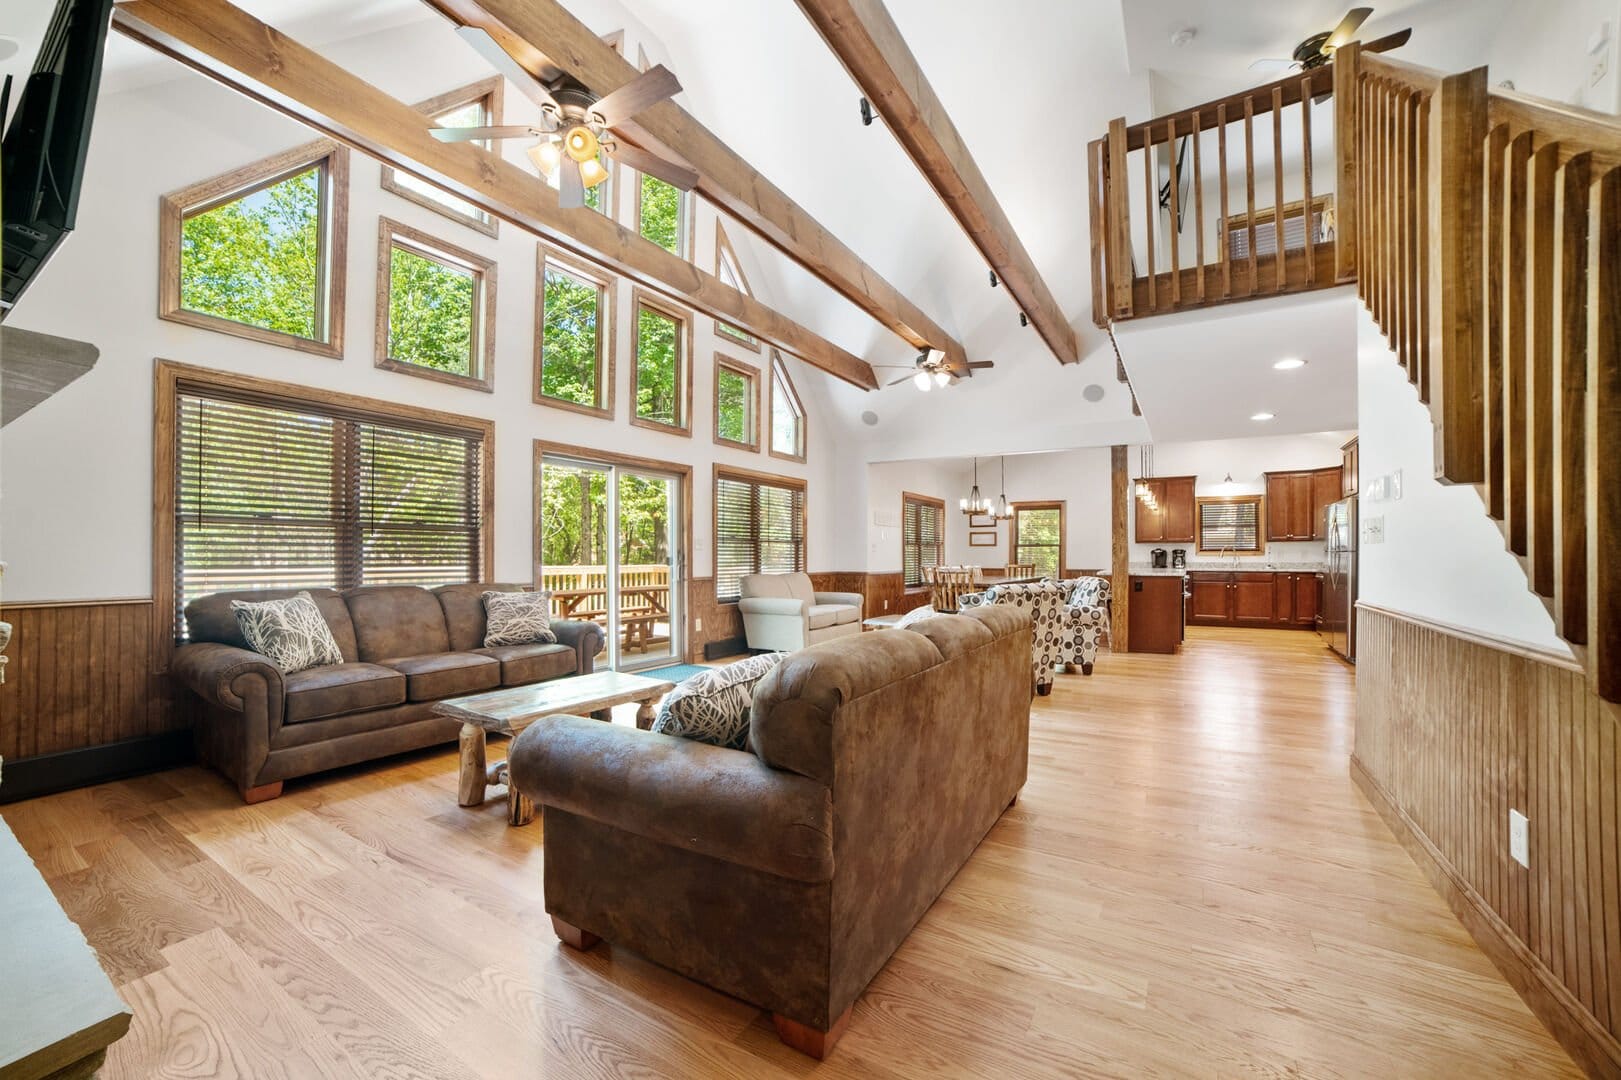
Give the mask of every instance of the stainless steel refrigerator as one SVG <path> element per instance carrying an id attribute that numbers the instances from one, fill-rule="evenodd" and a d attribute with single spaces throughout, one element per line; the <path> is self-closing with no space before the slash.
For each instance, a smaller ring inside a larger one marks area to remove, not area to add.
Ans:
<path id="1" fill-rule="evenodd" d="M 1358 515 L 1356 496 L 1326 506 L 1327 568 L 1324 581 L 1322 630 L 1330 647 L 1348 661 L 1355 662 L 1356 627 Z"/>

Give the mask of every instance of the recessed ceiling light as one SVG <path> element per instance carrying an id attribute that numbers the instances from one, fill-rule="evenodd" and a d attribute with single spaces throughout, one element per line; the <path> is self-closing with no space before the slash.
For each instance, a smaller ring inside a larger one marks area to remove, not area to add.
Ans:
<path id="1" fill-rule="evenodd" d="M 1263 411 L 1254 414 L 1250 417 L 1252 421 L 1269 421 L 1275 419 L 1275 414 L 1269 412 Z"/>
<path id="2" fill-rule="evenodd" d="M 7 36 L 0 36 L 0 60 L 8 59 L 17 54 L 21 48 L 20 43 L 17 39 Z"/>
<path id="3" fill-rule="evenodd" d="M 1295 370 L 1303 367 L 1307 364 L 1303 359 L 1290 357 L 1282 359 L 1274 363 L 1273 367 L 1278 370 Z"/>

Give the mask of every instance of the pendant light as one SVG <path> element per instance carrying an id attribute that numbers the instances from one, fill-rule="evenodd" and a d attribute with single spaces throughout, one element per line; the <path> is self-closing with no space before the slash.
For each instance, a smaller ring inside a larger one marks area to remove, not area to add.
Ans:
<path id="1" fill-rule="evenodd" d="M 977 515 L 984 514 L 988 508 L 988 504 L 983 497 L 977 484 L 977 456 L 973 459 L 974 469 L 974 474 L 973 484 L 968 497 L 960 501 L 960 511 L 966 515 Z"/>
<path id="2" fill-rule="evenodd" d="M 1002 490 L 992 515 L 998 520 L 1009 520 L 1013 515 L 1005 491 L 1005 456 L 1002 456 L 1001 461 Z"/>

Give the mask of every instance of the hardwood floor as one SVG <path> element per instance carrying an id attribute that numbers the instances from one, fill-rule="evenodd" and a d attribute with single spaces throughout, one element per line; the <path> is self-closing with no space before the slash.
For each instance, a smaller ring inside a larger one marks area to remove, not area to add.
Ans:
<path id="1" fill-rule="evenodd" d="M 111 1049 L 104 1077 L 322 1076 L 455 1077 L 780 1076 L 881 1077 L 1570 1076 L 1578 1073 L 1465 933 L 1347 777 L 1355 698 L 1351 673 L 1308 632 L 1195 629 L 1182 656 L 1101 656 L 1094 677 L 1066 676 L 1034 708 L 1030 781 L 1018 800 L 855 1006 L 846 1037 L 821 1067 L 780 1045 L 768 1016 L 607 945 L 581 955 L 558 945 L 542 907 L 540 825 L 508 829 L 503 799 L 457 808 L 455 747 L 289 784 L 282 799 L 247 807 L 217 775 L 195 767 L 13 805 L 3 811 L 136 1013 L 130 1035 Z"/>

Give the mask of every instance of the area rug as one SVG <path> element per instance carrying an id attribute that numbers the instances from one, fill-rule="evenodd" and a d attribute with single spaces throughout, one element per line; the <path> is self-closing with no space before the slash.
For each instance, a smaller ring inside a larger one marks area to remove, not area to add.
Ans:
<path id="1" fill-rule="evenodd" d="M 699 665 L 683 664 L 678 664 L 654 669 L 637 671 L 635 674 L 649 678 L 664 680 L 677 683 L 710 669 Z"/>

